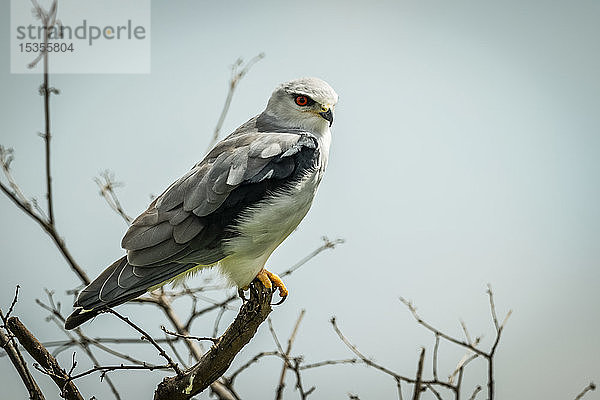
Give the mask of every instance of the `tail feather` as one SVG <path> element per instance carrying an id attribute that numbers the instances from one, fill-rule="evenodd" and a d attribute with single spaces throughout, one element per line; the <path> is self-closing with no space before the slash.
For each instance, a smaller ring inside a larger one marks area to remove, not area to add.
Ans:
<path id="1" fill-rule="evenodd" d="M 95 317 L 109 308 L 122 304 L 139 296 L 140 296 L 146 292 L 146 290 L 142 290 L 131 294 L 127 297 L 120 298 L 119 301 L 112 304 L 101 305 L 89 310 L 87 310 L 82 307 L 76 307 L 72 313 L 68 316 L 65 322 L 65 329 L 71 330 L 77 327 L 87 321 Z"/>
<path id="2" fill-rule="evenodd" d="M 65 328 L 70 330 L 93 318 L 100 313 L 109 308 L 122 304 L 143 294 L 150 288 L 155 287 L 188 270 L 195 267 L 195 264 L 182 264 L 172 263 L 161 266 L 149 267 L 139 267 L 130 265 L 127 261 L 127 257 L 125 256 L 115 262 L 100 274 L 95 280 L 82 290 L 74 304 L 75 309 L 65 322 Z"/>

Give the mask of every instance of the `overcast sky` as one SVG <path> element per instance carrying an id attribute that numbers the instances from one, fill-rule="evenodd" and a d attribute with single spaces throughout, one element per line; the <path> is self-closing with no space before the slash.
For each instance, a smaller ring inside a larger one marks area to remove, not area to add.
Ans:
<path id="1" fill-rule="evenodd" d="M 281 82 L 301 76 L 317 76 L 329 82 L 339 94 L 328 170 L 310 214 L 267 263 L 272 271 L 282 271 L 321 244 L 321 236 L 346 239 L 346 243 L 322 255 L 285 280 L 292 294 L 271 314 L 276 328 L 286 338 L 301 308 L 307 311 L 294 350 L 310 361 L 352 356 L 333 332 L 327 320 L 335 314 L 344 333 L 366 354 L 401 374 L 414 375 L 420 346 L 426 346 L 429 361 L 434 337 L 416 324 L 397 297 L 413 299 L 423 316 L 448 333 L 461 336 L 459 319 L 464 319 L 473 336 L 483 334 L 484 348 L 494 339 L 485 291 L 487 282 L 493 284 L 499 314 L 514 309 L 498 351 L 496 375 L 498 399 L 572 399 L 591 380 L 600 381 L 600 207 L 600 3 L 596 1 L 431 1 L 230 2 L 152 1 L 151 74 L 64 74 L 50 77 L 62 93 L 53 99 L 53 168 L 57 225 L 74 255 L 93 277 L 122 254 L 119 244 L 127 226 L 102 202 L 92 178 L 108 167 L 126 185 L 118 191 L 126 211 L 135 216 L 160 192 L 202 158 L 226 96 L 229 67 L 238 56 L 248 59 L 263 51 L 266 55 L 240 83 L 222 132 L 228 133 L 264 108 L 272 89 Z M 4 196 L 0 196 L 2 271 L 0 306 L 6 311 L 17 283 L 23 287 L 16 312 L 42 340 L 64 338 L 33 301 L 44 296 L 43 288 L 53 289 L 68 313 L 73 298 L 64 292 L 79 283 L 46 235 Z M 0 3 L 3 28 L 0 44 L 0 144 L 15 148 L 14 175 L 27 195 L 44 200 L 43 143 L 36 133 L 43 129 L 42 102 L 36 92 L 41 76 L 9 74 L 9 2 Z M 338 366 L 305 373 L 305 385 L 317 387 L 313 399 L 344 399 L 351 392 L 365 399 L 395 398 L 395 382 L 364 366 Z M 271 398 L 278 381 L 280 362 L 264 360 L 239 379 L 239 392 L 249 398 Z M 164 374 L 112 373 L 126 399 L 148 399 Z M 7 400 L 27 395 L 7 359 L 0 359 L 0 382 Z M 120 308 L 153 332 L 166 321 L 159 311 L 134 305 Z M 133 334 L 107 314 L 84 327 L 90 336 Z M 234 362 L 238 366 L 258 352 L 275 348 L 265 325 Z M 94 375 L 79 382 L 86 397 L 112 398 L 107 388 Z M 460 360 L 463 351 L 442 347 L 442 377 Z M 486 383 L 479 364 L 464 378 L 470 387 Z M 211 335 L 211 320 L 193 325 L 193 334 Z M 48 378 L 35 374 L 50 398 L 57 393 Z M 155 362 L 160 362 L 142 343 L 135 348 Z M 287 399 L 296 397 L 290 377 Z M 224 326 L 235 315 L 225 315 Z M 585 399 L 600 398 L 596 391 Z"/>

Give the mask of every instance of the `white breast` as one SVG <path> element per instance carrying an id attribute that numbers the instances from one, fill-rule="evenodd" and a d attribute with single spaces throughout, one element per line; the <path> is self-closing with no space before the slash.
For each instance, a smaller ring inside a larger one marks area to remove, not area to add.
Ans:
<path id="1" fill-rule="evenodd" d="M 262 268 L 273 251 L 295 230 L 310 208 L 315 194 L 319 179 L 319 172 L 305 176 L 291 191 L 282 192 L 262 201 L 254 207 L 249 208 L 240 219 L 236 229 L 239 234 L 235 237 L 229 240 L 225 247 L 225 251 L 232 254 L 219 262 L 222 272 L 228 277 L 232 284 L 242 287 L 248 285 Z"/>
<path id="2" fill-rule="evenodd" d="M 232 254 L 220 261 L 219 265 L 223 274 L 229 279 L 231 283 L 239 287 L 247 286 L 264 266 L 267 260 L 272 253 L 296 228 L 308 212 L 311 206 L 326 165 L 329 146 L 329 139 L 324 143 L 320 141 L 320 161 L 317 170 L 306 175 L 289 190 L 278 192 L 245 211 L 235 230 L 240 234 L 229 240 L 225 247 L 226 252 Z"/>

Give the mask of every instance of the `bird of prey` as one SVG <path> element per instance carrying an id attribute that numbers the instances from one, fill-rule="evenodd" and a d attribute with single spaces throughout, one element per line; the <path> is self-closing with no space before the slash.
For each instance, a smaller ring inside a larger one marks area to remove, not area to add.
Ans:
<path id="1" fill-rule="evenodd" d="M 288 292 L 280 278 L 263 268 L 270 255 L 298 225 L 308 212 L 327 164 L 335 106 L 339 96 L 325 81 L 315 78 L 301 78 L 281 84 L 273 92 L 264 111 L 241 126 L 217 144 L 204 158 L 153 201 L 146 210 L 133 221 L 121 243 L 127 254 L 105 269 L 94 281 L 81 291 L 65 324 L 66 329 L 73 329 L 103 311 L 133 299 L 168 282 L 180 280 L 202 268 L 217 267 L 232 285 L 245 289 L 256 277 L 265 287 L 278 289 L 283 301 Z"/>

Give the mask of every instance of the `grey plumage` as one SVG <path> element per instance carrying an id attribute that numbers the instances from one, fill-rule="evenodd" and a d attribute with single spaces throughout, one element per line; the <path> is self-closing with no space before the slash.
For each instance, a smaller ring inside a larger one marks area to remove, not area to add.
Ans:
<path id="1" fill-rule="evenodd" d="M 105 309 L 122 303 L 142 294 L 150 288 L 163 283 L 198 266 L 210 266 L 230 258 L 237 261 L 235 265 L 248 264 L 249 272 L 240 274 L 231 269 L 233 264 L 224 270 L 235 284 L 241 285 L 256 275 L 270 254 L 301 220 L 308 209 L 326 163 L 329 143 L 329 127 L 313 117 L 317 111 L 297 117 L 300 123 L 292 122 L 276 109 L 285 98 L 294 95 L 293 82 L 302 87 L 296 92 L 313 97 L 332 108 L 338 97 L 327 84 L 311 77 L 282 85 L 273 94 L 265 112 L 247 122 L 215 146 L 204 159 L 157 197 L 143 213 L 135 219 L 122 239 L 121 244 L 128 254 L 114 263 L 81 292 L 75 304 L 76 310 L 67 320 L 66 327 L 71 329 Z M 307 198 L 289 210 L 291 216 L 301 211 L 286 224 L 276 228 L 265 227 L 265 248 L 248 249 L 242 237 L 249 234 L 246 225 L 255 218 L 262 218 L 255 212 L 277 200 L 295 199 Z M 319 89 L 310 95 L 310 87 Z M 308 197 L 298 195 L 306 192 Z"/>

